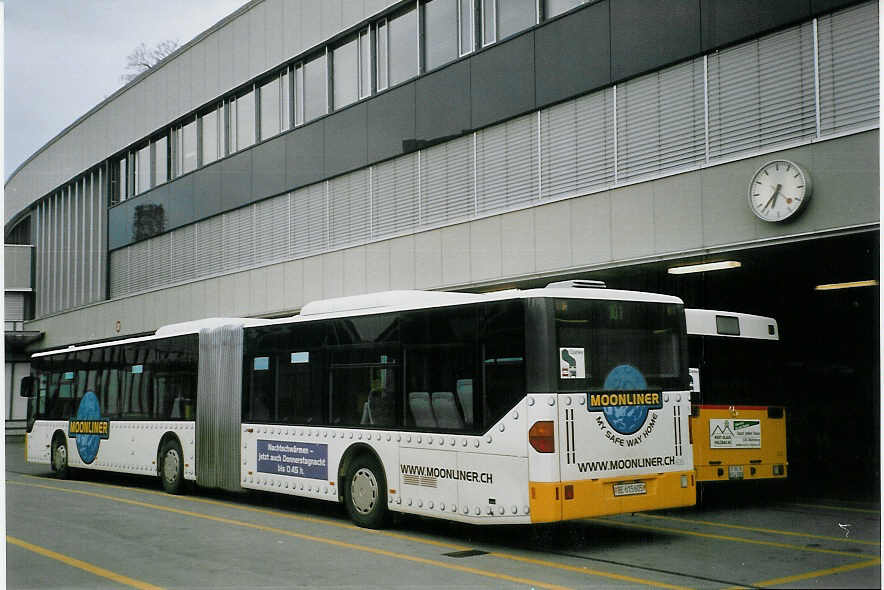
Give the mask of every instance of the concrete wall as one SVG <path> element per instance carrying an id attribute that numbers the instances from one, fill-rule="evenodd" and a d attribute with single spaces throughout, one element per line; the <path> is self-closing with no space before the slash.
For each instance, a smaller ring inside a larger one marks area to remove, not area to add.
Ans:
<path id="1" fill-rule="evenodd" d="M 28 323 L 25 329 L 44 331 L 47 335 L 38 348 L 151 331 L 164 324 L 212 316 L 250 316 L 296 312 L 306 301 L 390 289 L 450 289 L 502 285 L 526 279 L 566 274 L 633 263 L 805 238 L 879 223 L 878 131 L 871 131 L 772 153 L 591 195 L 573 198 L 380 242 L 291 261 L 119 299 Z M 757 219 L 748 208 L 746 193 L 750 178 L 763 163 L 781 157 L 803 165 L 813 178 L 812 201 L 798 219 L 785 224 L 770 224 Z"/>

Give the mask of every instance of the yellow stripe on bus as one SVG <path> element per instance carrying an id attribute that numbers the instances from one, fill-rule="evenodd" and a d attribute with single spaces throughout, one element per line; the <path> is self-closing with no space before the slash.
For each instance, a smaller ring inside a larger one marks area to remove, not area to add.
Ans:
<path id="1" fill-rule="evenodd" d="M 140 581 L 111 571 L 75 558 L 70 557 L 36 545 L 27 542 L 17 538 L 7 535 L 6 542 L 61 562 L 73 567 L 86 571 L 100 577 L 106 578 L 122 584 L 143 590 L 162 590 L 161 587 Z"/>

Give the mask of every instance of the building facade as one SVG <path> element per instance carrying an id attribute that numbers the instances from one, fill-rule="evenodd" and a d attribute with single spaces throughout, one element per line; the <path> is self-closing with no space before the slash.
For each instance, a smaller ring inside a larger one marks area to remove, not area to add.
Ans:
<path id="1" fill-rule="evenodd" d="M 770 394 L 770 401 L 793 407 L 797 476 L 819 470 L 807 457 L 825 457 L 826 469 L 848 466 L 865 485 L 877 479 L 877 468 L 843 456 L 851 444 L 878 447 L 878 285 L 820 292 L 816 285 L 878 280 L 879 218 L 878 3 L 869 0 L 799 0 L 731 2 L 727 0 L 505 0 L 254 0 L 91 110 L 24 163 L 6 182 L 7 372 L 10 412 L 22 407 L 14 389 L 28 351 L 150 332 L 162 325 L 207 316 L 289 316 L 311 300 L 391 289 L 476 290 L 535 286 L 566 277 L 602 278 L 614 286 L 680 295 L 690 306 L 734 310 L 778 317 L 785 350 L 783 391 Z M 800 174 L 802 195 L 786 194 L 785 181 L 756 194 L 757 172 L 780 161 Z M 682 275 L 666 272 L 672 267 L 726 260 L 741 263 L 738 269 Z M 836 393 L 850 407 L 836 420 L 820 401 Z M 862 427 L 848 430 L 841 422 L 856 418 Z"/>

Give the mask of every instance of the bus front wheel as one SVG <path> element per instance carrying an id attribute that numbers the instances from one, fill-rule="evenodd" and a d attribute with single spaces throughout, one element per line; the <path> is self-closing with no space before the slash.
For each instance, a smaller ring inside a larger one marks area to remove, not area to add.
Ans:
<path id="1" fill-rule="evenodd" d="M 54 440 L 52 448 L 52 468 L 58 478 L 63 479 L 68 478 L 70 474 L 68 460 L 67 444 L 63 436 L 57 436 Z"/>
<path id="2" fill-rule="evenodd" d="M 348 468 L 345 490 L 345 502 L 350 517 L 357 525 L 368 528 L 381 528 L 386 524 L 388 515 L 386 488 L 386 482 L 383 469 L 375 459 L 367 455 L 363 455 L 354 459 Z"/>
<path id="3" fill-rule="evenodd" d="M 160 475 L 163 487 L 166 492 L 173 494 L 180 494 L 183 490 L 183 455 L 180 446 L 176 440 L 170 439 L 163 444 L 160 454 Z"/>

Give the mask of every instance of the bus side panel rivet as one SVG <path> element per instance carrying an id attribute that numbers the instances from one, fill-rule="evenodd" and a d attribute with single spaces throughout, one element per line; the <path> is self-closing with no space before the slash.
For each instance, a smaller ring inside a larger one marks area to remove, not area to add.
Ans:
<path id="1" fill-rule="evenodd" d="M 530 508 L 528 505 L 524 505 L 526 506 L 523 506 L 523 514 L 529 514 Z"/>
<path id="2" fill-rule="evenodd" d="M 585 401 L 585 398 L 582 396 L 580 396 L 579 401 L 578 400 L 579 405 L 584 405 Z"/>
<path id="3" fill-rule="evenodd" d="M 512 418 L 515 420 L 518 420 L 519 416 L 518 410 L 517 412 L 516 410 L 513 414 Z"/>
<path id="4" fill-rule="evenodd" d="M 478 506 L 474 508 L 474 513 L 477 517 L 478 516 L 481 514 L 481 510 Z"/>
<path id="5" fill-rule="evenodd" d="M 408 506 L 412 506 L 413 502 L 411 498 L 409 498 L 407 502 Z"/>
<path id="6" fill-rule="evenodd" d="M 474 447 L 478 448 L 480 444 L 480 442 L 477 438 L 475 441 L 474 439 Z M 489 436 L 488 441 L 490 444 L 490 438 Z"/>
<path id="7" fill-rule="evenodd" d="M 681 395 L 679 394 L 677 394 L 676 399 L 677 402 L 681 402 Z"/>
<path id="8" fill-rule="evenodd" d="M 566 396 L 565 399 L 565 404 L 570 406 L 572 402 L 571 398 L 570 396 Z"/>
<path id="9" fill-rule="evenodd" d="M 501 505 L 498 509 L 498 513 L 502 516 L 505 515 L 505 508 L 502 506 Z"/>
<path id="10" fill-rule="evenodd" d="M 433 509 L 434 507 L 434 503 L 433 501 L 429 501 L 428 503 L 428 507 L 429 509 Z"/>
<path id="11" fill-rule="evenodd" d="M 490 435 L 486 437 L 486 443 L 491 444 L 492 440 L 492 438 Z"/>
<path id="12" fill-rule="evenodd" d="M 439 508 L 442 511 L 446 510 L 445 509 L 445 503 L 440 503 Z"/>
<path id="13" fill-rule="evenodd" d="M 514 515 L 518 513 L 518 508 L 516 505 L 512 505 L 511 510 Z"/>
<path id="14" fill-rule="evenodd" d="M 548 399 L 548 404 L 549 406 L 553 406 L 555 403 L 555 398 L 551 396 Z"/>
<path id="15" fill-rule="evenodd" d="M 502 432 L 505 430 L 505 426 L 504 424 L 500 424 L 499 427 L 499 431 Z"/>
<path id="16" fill-rule="evenodd" d="M 663 400 L 664 402 L 668 402 L 669 400 L 669 396 L 668 394 L 664 394 L 663 396 Z"/>
<path id="17" fill-rule="evenodd" d="M 527 402 L 529 406 L 533 406 L 535 403 L 535 402 L 534 398 L 530 398 L 530 396 Z"/>
<path id="18" fill-rule="evenodd" d="M 468 443 L 467 439 L 463 439 L 462 444 L 463 447 L 466 447 Z"/>

